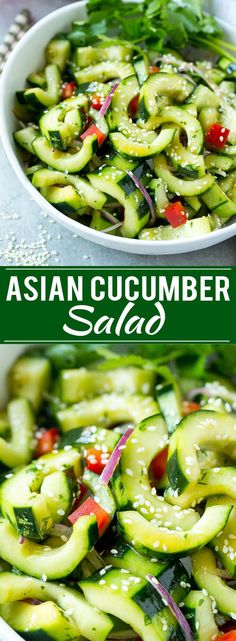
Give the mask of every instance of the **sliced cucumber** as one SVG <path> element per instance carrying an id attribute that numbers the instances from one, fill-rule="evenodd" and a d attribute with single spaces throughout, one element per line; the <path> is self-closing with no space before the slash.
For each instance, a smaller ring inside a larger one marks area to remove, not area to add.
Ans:
<path id="1" fill-rule="evenodd" d="M 210 171 L 212 173 L 218 173 L 218 170 L 225 171 L 229 171 L 232 165 L 232 159 L 222 154 L 213 153 L 209 153 L 205 158 L 205 164 L 206 170 Z"/>
<path id="2" fill-rule="evenodd" d="M 108 94 L 112 87 L 112 83 L 104 83 L 96 81 L 80 84 L 78 89 L 77 91 L 81 94 L 89 94 L 90 99 L 92 94 L 98 95 L 105 98 Z"/>
<path id="3" fill-rule="evenodd" d="M 234 107 L 229 104 L 225 105 L 225 101 L 221 108 L 219 116 L 219 120 L 222 126 L 229 129 L 228 142 L 235 146 L 236 142 L 236 109 L 234 109 Z"/>
<path id="4" fill-rule="evenodd" d="M 105 61 L 123 62 L 127 62 L 131 60 L 132 56 L 132 48 L 127 46 L 119 45 L 115 45 L 107 46 L 101 42 L 98 46 L 77 47 L 75 51 L 75 64 L 80 68 L 84 68 Z"/>
<path id="5" fill-rule="evenodd" d="M 202 236 L 211 232 L 211 229 L 208 217 L 203 216 L 203 217 L 187 221 L 186 223 L 174 229 L 171 225 L 161 226 L 154 228 L 147 228 L 142 230 L 139 235 L 139 239 L 144 240 L 152 241 L 185 239 L 185 238 L 189 239 Z"/>
<path id="6" fill-rule="evenodd" d="M 106 427 L 128 421 L 138 423 L 146 417 L 156 413 L 158 409 L 157 404 L 152 397 L 148 396 L 134 395 L 119 395 L 114 393 L 112 394 L 105 394 L 90 400 L 80 402 L 65 409 L 62 409 L 57 412 L 57 419 L 63 431 L 67 431 L 77 427 L 84 427 L 94 425 L 101 427 Z"/>
<path id="7" fill-rule="evenodd" d="M 174 100 L 180 103 L 185 101 L 192 92 L 194 85 L 191 81 L 178 74 L 172 74 L 159 72 L 149 76 L 143 85 L 140 92 L 139 109 L 140 124 L 146 121 L 151 122 L 161 108 L 170 100 Z"/>
<path id="8" fill-rule="evenodd" d="M 158 216 L 158 217 L 166 219 L 165 218 L 165 210 L 168 205 L 169 205 L 169 201 L 167 193 L 167 189 L 164 182 L 160 179 L 153 179 L 150 184 L 150 189 L 154 191 L 154 199 Z"/>
<path id="9" fill-rule="evenodd" d="M 209 189 L 206 193 L 202 194 L 202 198 L 204 202 L 211 211 L 215 214 L 223 218 L 227 218 L 236 214 L 236 205 L 223 191 L 219 185 L 215 183 Z"/>
<path id="10" fill-rule="evenodd" d="M 167 156 L 178 173 L 179 176 L 187 177 L 192 178 L 201 178 L 205 173 L 205 165 L 203 155 L 198 154 L 194 154 L 181 144 L 180 137 L 181 130 L 177 128 L 177 130 L 172 141 L 166 149 L 166 154 Z"/>
<path id="11" fill-rule="evenodd" d="M 10 397 L 24 397 L 30 402 L 35 410 L 38 411 L 42 403 L 45 392 L 48 391 L 51 378 L 51 367 L 49 359 L 43 357 L 33 357 L 29 356 L 23 356 L 17 359 L 10 371 L 9 378 Z"/>
<path id="12" fill-rule="evenodd" d="M 71 512 L 74 500 L 77 494 L 78 488 L 77 480 L 75 476 L 73 468 L 69 468 L 64 471 L 60 470 L 52 473 L 45 477 L 40 488 L 40 495 L 45 498 L 50 515 L 54 523 L 60 523 L 63 515 L 63 520 Z M 20 519 L 20 511 L 18 507 L 19 521 Z"/>
<path id="13" fill-rule="evenodd" d="M 203 131 L 201 126 L 198 120 L 184 109 L 180 106 L 177 107 L 173 106 L 168 106 L 161 110 L 158 114 L 155 121 L 155 125 L 158 126 L 164 123 L 168 123 L 173 125 L 173 123 L 177 125 L 186 132 L 188 143 L 188 150 L 193 154 L 201 154 L 203 149 L 204 141 Z"/>
<path id="14" fill-rule="evenodd" d="M 140 577 L 143 579 L 147 574 L 151 574 L 157 577 L 168 568 L 168 563 L 158 562 L 157 559 L 149 559 L 140 555 L 136 550 L 122 540 L 119 539 L 115 541 L 115 546 L 112 546 L 105 554 L 105 560 L 108 565 L 112 565 L 113 567 L 127 570 L 130 572 L 135 572 L 135 575 Z"/>
<path id="15" fill-rule="evenodd" d="M 95 607 L 112 615 L 120 619 L 130 626 L 144 641 L 167 641 L 171 638 L 178 638 L 180 631 L 177 621 L 161 598 L 145 580 L 135 576 L 133 573 L 122 573 L 122 569 L 108 569 L 85 580 L 80 582 L 80 586 L 85 595 L 86 599 Z M 185 596 L 188 589 L 181 587 L 181 584 L 185 584 L 188 580 L 188 575 L 182 566 L 176 566 L 171 570 L 164 573 L 162 580 L 168 590 L 178 603 Z"/>
<path id="16" fill-rule="evenodd" d="M 195 104 L 191 102 L 190 102 L 183 105 L 182 106 L 184 110 L 185 110 L 191 115 L 196 118 L 198 117 L 198 114 L 197 109 Z"/>
<path id="17" fill-rule="evenodd" d="M 236 100 L 235 99 L 235 93 L 236 85 L 234 80 L 232 80 L 226 79 L 228 80 L 224 80 L 221 82 L 219 87 L 222 94 L 230 99 Z"/>
<path id="18" fill-rule="evenodd" d="M 55 518 L 57 522 L 61 522 L 72 505 L 75 478 L 81 473 L 80 454 L 75 450 L 70 450 L 40 457 L 36 463 L 32 463 L 26 467 L 17 471 L 1 485 L 0 490 L 1 507 L 3 515 L 8 518 L 21 535 L 37 540 L 44 539 Z M 54 477 L 55 472 L 64 472 L 58 476 Z M 52 477 L 45 482 L 47 476 Z M 54 487 L 58 482 L 58 488 Z"/>
<path id="19" fill-rule="evenodd" d="M 94 188 L 86 178 L 73 175 L 69 175 L 65 173 L 48 169 L 41 169 L 34 172 L 32 182 L 35 187 L 40 189 L 46 187 L 56 185 L 72 185 L 76 190 L 82 202 L 89 207 L 102 209 L 104 207 L 106 200 L 106 196 L 100 191 Z"/>
<path id="20" fill-rule="evenodd" d="M 111 167 L 114 167 L 122 171 L 126 172 L 129 170 L 133 170 L 138 168 L 139 164 L 137 160 L 126 159 L 114 153 L 107 160 L 107 165 Z"/>
<path id="21" fill-rule="evenodd" d="M 125 157 L 131 158 L 139 158 L 141 159 L 146 158 L 150 158 L 162 152 L 172 141 L 176 130 L 173 128 L 163 128 L 160 132 L 152 142 L 137 142 L 128 138 L 123 134 L 118 132 L 112 133 L 109 136 L 112 145 L 117 153 Z M 147 132 L 148 134 L 151 132 Z"/>
<path id="22" fill-rule="evenodd" d="M 96 172 L 88 174 L 88 177 L 94 187 L 102 191 L 118 201 L 124 208 L 124 221 L 121 228 L 122 235 L 130 238 L 137 236 L 139 232 L 149 220 L 150 212 L 148 205 L 143 195 L 129 175 L 127 175 L 127 170 L 119 169 L 115 167 L 104 165 Z M 145 187 L 149 182 L 149 174 L 145 164 L 135 170 L 137 177 L 142 180 Z"/>
<path id="23" fill-rule="evenodd" d="M 81 199 L 74 187 L 69 185 L 62 187 L 54 187 L 56 186 L 40 188 L 40 192 L 43 197 L 57 209 L 67 216 L 76 217 L 85 213 L 87 213 L 85 209 L 87 203 Z"/>
<path id="24" fill-rule="evenodd" d="M 58 446 L 59 450 L 66 448 L 66 446 L 70 446 L 83 452 L 83 455 L 86 455 L 86 450 L 91 447 L 99 450 L 103 450 L 104 445 L 107 451 L 112 451 L 116 445 L 119 439 L 119 434 L 112 430 L 107 430 L 104 428 L 99 428 L 94 426 L 83 429 L 79 428 L 75 428 L 67 432 L 61 436 Z"/>
<path id="25" fill-rule="evenodd" d="M 214 448 L 214 450 L 222 452 L 229 456 L 232 460 L 236 460 L 235 427 L 235 417 L 206 410 L 200 410 L 189 415 L 182 420 L 170 440 L 169 457 L 167 468 L 170 483 L 173 489 L 181 493 L 189 483 L 195 483 L 201 479 L 201 470 L 197 455 L 196 445 L 205 450 Z"/>
<path id="26" fill-rule="evenodd" d="M 218 61 L 218 65 L 220 69 L 230 76 L 236 77 L 236 67 L 235 63 L 231 62 L 232 61 L 228 58 L 224 56 L 222 56 Z"/>
<path id="27" fill-rule="evenodd" d="M 109 514 L 110 518 L 113 519 L 116 511 L 116 507 L 114 499 L 111 491 L 109 487 L 100 481 L 98 475 L 94 473 L 87 469 L 83 473 L 82 481 L 89 489 L 93 493 L 95 501 L 105 510 L 107 514 Z"/>
<path id="28" fill-rule="evenodd" d="M 51 39 L 48 44 L 46 48 L 46 60 L 47 64 L 56 64 L 59 68 L 62 73 L 65 70 L 70 56 L 71 50 L 71 44 L 69 40 L 65 38 L 56 37 Z"/>
<path id="29" fill-rule="evenodd" d="M 32 73 L 27 77 L 27 81 L 29 85 L 34 86 L 32 87 L 38 86 L 42 88 L 45 88 L 46 84 L 46 79 L 45 72 L 43 71 L 38 71 L 40 72 Z"/>
<path id="30" fill-rule="evenodd" d="M 130 102 L 138 95 L 140 88 L 136 76 L 131 76 L 121 81 L 116 90 L 113 96 L 110 108 L 108 112 L 108 122 L 110 131 L 117 131 L 122 133 L 127 137 L 137 142 L 145 144 L 146 143 L 152 143 L 157 137 L 156 131 L 145 131 L 135 123 L 131 119 L 129 115 L 129 108 Z"/>
<path id="31" fill-rule="evenodd" d="M 197 213 L 198 213 L 202 206 L 200 199 L 196 196 L 185 197 L 185 201 L 191 208 L 192 209 Z"/>
<path id="32" fill-rule="evenodd" d="M 39 637 L 42 641 L 77 641 L 78 637 L 78 630 L 70 616 L 65 617 L 63 612 L 59 609 L 57 605 L 50 601 L 36 605 L 20 602 L 0 606 L 0 614 L 11 627 L 17 632 L 27 641 L 33 641 Z"/>
<path id="33" fill-rule="evenodd" d="M 177 383 L 173 384 L 171 383 L 161 385 L 156 386 L 156 397 L 162 414 L 167 426 L 168 432 L 171 434 L 176 428 L 182 417 L 182 401 L 181 392 L 179 387 Z"/>
<path id="34" fill-rule="evenodd" d="M 0 434 L 4 436 L 8 431 L 9 429 L 9 421 L 7 416 L 7 412 L 6 410 L 2 410 L 1 412 L 0 410 Z"/>
<path id="35" fill-rule="evenodd" d="M 166 424 L 160 414 L 146 419 L 137 427 L 127 442 L 120 461 L 120 470 L 121 478 L 127 498 L 127 505 L 131 505 L 148 520 L 160 527 L 165 527 L 174 529 L 180 526 L 187 531 L 195 524 L 198 519 L 198 515 L 192 510 L 184 514 L 167 504 L 163 499 L 153 492 L 149 481 L 148 470 L 152 460 L 158 454 L 166 447 L 168 440 L 168 434 Z M 116 499 L 119 507 L 119 498 L 117 495 Z"/>
<path id="36" fill-rule="evenodd" d="M 215 92 L 208 87 L 202 84 L 198 84 L 195 88 L 191 95 L 188 97 L 188 101 L 195 104 L 198 112 L 207 106 L 207 108 L 218 108 L 220 105 L 220 99 Z"/>
<path id="37" fill-rule="evenodd" d="M 29 126 L 14 132 L 13 136 L 16 143 L 22 147 L 22 148 L 31 153 L 34 154 L 34 150 L 32 144 L 38 134 L 38 128 L 30 126 Z"/>
<path id="38" fill-rule="evenodd" d="M 150 61 L 147 52 L 143 52 L 138 54 L 133 58 L 133 63 L 136 74 L 140 85 L 142 85 L 147 79 L 149 75 L 149 73 Z"/>
<path id="39" fill-rule="evenodd" d="M 36 87 L 28 89 L 24 92 L 24 95 L 27 103 L 33 108 L 37 110 L 41 110 L 47 107 L 57 104 L 59 100 L 60 96 L 60 91 L 61 75 L 58 66 L 54 64 L 51 64 L 45 67 L 45 74 L 47 86 L 47 89 L 43 89 L 40 87 Z"/>
<path id="40" fill-rule="evenodd" d="M 184 613 L 191 626 L 196 641 L 210 641 L 219 637 L 219 630 L 215 620 L 212 608 L 213 608 L 212 599 L 196 589 L 190 592 L 185 600 L 185 608 Z"/>
<path id="41" fill-rule="evenodd" d="M 177 556 L 182 557 L 190 554 L 200 547 L 207 545 L 216 535 L 224 529 L 230 514 L 232 508 L 229 506 L 212 506 L 211 508 L 207 508 L 198 522 L 189 531 L 183 531 L 171 530 L 153 525 L 146 520 L 142 515 L 134 511 L 117 512 L 119 532 L 127 542 L 132 544 L 136 548 L 139 553 L 165 560 Z"/>
<path id="42" fill-rule="evenodd" d="M 22 104 L 21 103 L 17 98 L 17 95 L 15 102 L 14 100 L 12 112 L 16 119 L 22 123 L 29 124 L 27 123 L 32 122 L 35 116 L 35 112 L 26 103 Z"/>
<path id="43" fill-rule="evenodd" d="M 64 402 L 70 404 L 79 402 L 85 398 L 105 393 L 115 392 L 119 394 L 121 393 L 151 395 L 154 391 L 155 376 L 154 372 L 133 367 L 127 368 L 119 368 L 105 372 L 96 370 L 89 370 L 85 368 L 65 370 L 61 371 L 59 379 L 60 398 Z"/>
<path id="44" fill-rule="evenodd" d="M 10 439 L 6 440 L 1 435 L 0 440 L 0 460 L 6 467 L 14 467 L 26 464 L 30 461 L 34 446 L 35 421 L 30 404 L 27 400 L 23 398 L 11 400 L 7 407 L 7 421 L 10 428 Z"/>
<path id="45" fill-rule="evenodd" d="M 217 122 L 218 118 L 218 110 L 214 107 L 203 107 L 200 112 L 199 115 L 199 120 L 204 132 L 206 132 Z"/>
<path id="46" fill-rule="evenodd" d="M 0 519 L 0 556 L 5 560 L 11 563 L 19 570 L 24 573 L 28 572 L 33 576 L 40 578 L 45 575 L 49 579 L 60 579 L 71 573 L 93 547 L 98 536 L 97 523 L 96 517 L 92 515 L 90 516 L 83 516 L 77 520 L 73 527 L 72 535 L 68 541 L 59 547 L 47 549 L 42 545 L 28 539 L 21 545 L 19 545 L 19 535 L 13 526 L 5 519 Z"/>
<path id="47" fill-rule="evenodd" d="M 211 542 L 211 546 L 214 550 L 216 555 L 222 564 L 233 578 L 235 579 L 236 575 L 236 529 L 235 525 L 236 511 L 236 501 L 229 493 L 228 496 L 215 496 L 207 500 L 207 505 L 210 506 L 214 503 L 216 505 L 233 505 L 233 507 L 227 523 L 222 533 Z M 234 480 L 232 484 L 236 484 Z"/>
<path id="48" fill-rule="evenodd" d="M 172 504 L 177 505 L 184 509 L 195 506 L 203 501 L 208 497 L 212 495 L 226 494 L 236 500 L 236 487 L 234 479 L 236 478 L 236 468 L 232 467 L 224 467 L 220 468 L 216 468 L 207 470 L 203 469 L 201 478 L 199 482 L 188 487 L 186 489 L 180 496 L 176 496 L 175 491 L 170 487 L 165 493 L 165 498 Z"/>
<path id="49" fill-rule="evenodd" d="M 42 581 L 32 577 L 6 572 L 0 575 L 0 604 L 5 604 L 10 603 L 27 598 L 38 599 L 42 601 L 53 601 L 65 612 L 71 610 L 71 616 L 80 634 L 90 641 L 105 641 L 113 627 L 113 623 L 110 617 L 97 610 L 90 605 L 79 591 L 71 588 L 62 584 L 53 583 Z"/>
<path id="50" fill-rule="evenodd" d="M 206 548 L 195 553 L 192 558 L 192 567 L 194 579 L 199 588 L 207 591 L 207 593 L 213 597 L 220 612 L 234 618 L 236 615 L 236 594 L 234 589 L 225 584 L 220 575 L 218 577 L 216 560 L 212 551 Z"/>
<path id="51" fill-rule="evenodd" d="M 88 110 L 88 100 L 86 96 L 82 94 L 68 99 L 61 102 L 57 105 L 52 107 L 45 113 L 40 118 L 39 124 L 41 132 L 52 146 L 54 149 L 58 149 L 63 151 L 68 148 L 73 138 L 78 138 L 84 126 L 84 110 Z"/>
<path id="52" fill-rule="evenodd" d="M 211 83 L 216 83 L 214 84 L 219 85 L 225 77 L 225 73 L 221 70 L 217 68 L 212 66 L 212 64 L 209 65 L 209 61 L 207 60 L 205 61 L 199 61 L 198 60 L 197 65 L 204 73 L 205 79 Z"/>
<path id="53" fill-rule="evenodd" d="M 177 177 L 172 173 L 170 168 L 164 155 L 161 155 L 154 159 L 154 170 L 157 176 L 163 180 L 167 185 L 169 190 L 175 194 L 183 196 L 197 196 L 205 193 L 213 185 L 214 181 L 214 177 L 210 175 L 206 175 L 201 178 L 194 180 L 184 180 Z"/>
<path id="54" fill-rule="evenodd" d="M 83 142 L 82 148 L 74 154 L 53 149 L 48 142 L 43 136 L 39 136 L 34 140 L 33 145 L 34 153 L 48 166 L 63 172 L 76 173 L 85 167 L 97 149 L 97 137 L 95 134 L 87 136 Z"/>
<path id="55" fill-rule="evenodd" d="M 78 85 L 94 81 L 103 82 L 118 78 L 122 79 L 127 77 L 133 75 L 134 69 L 131 63 L 127 62 L 120 62 L 110 61 L 106 59 L 105 61 L 75 71 L 74 76 L 78 84 Z"/>
<path id="56" fill-rule="evenodd" d="M 90 223 L 90 227 L 98 231 L 105 232 L 109 234 L 117 235 L 119 229 L 115 227 L 111 223 L 99 210 L 94 210 L 92 214 L 91 222 Z M 119 222 L 118 220 L 117 218 L 117 222 Z"/>

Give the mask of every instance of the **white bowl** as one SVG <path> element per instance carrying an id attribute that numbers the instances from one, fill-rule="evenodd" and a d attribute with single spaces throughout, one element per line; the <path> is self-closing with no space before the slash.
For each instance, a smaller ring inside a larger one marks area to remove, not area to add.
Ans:
<path id="1" fill-rule="evenodd" d="M 73 220 L 61 213 L 45 200 L 31 184 L 25 174 L 19 152 L 15 145 L 12 135 L 17 123 L 12 112 L 15 91 L 21 89 L 25 86 L 25 80 L 29 73 L 43 65 L 43 51 L 48 41 L 58 32 L 69 30 L 72 21 L 86 18 L 86 0 L 82 0 L 63 7 L 51 13 L 45 17 L 29 30 L 16 47 L 10 56 L 4 70 L 0 84 L 0 94 L 2 98 L 0 108 L 0 124 L 3 146 L 10 162 L 16 174 L 23 184 L 31 197 L 37 202 L 41 209 L 45 210 L 55 219 L 73 232 L 88 240 L 110 248 L 143 255 L 176 254 L 205 248 L 216 244 L 236 234 L 236 223 L 206 235 L 197 238 L 174 241 L 143 241 L 117 237 L 93 230 L 78 222 Z M 236 29 L 229 24 L 221 22 L 231 42 L 236 42 Z M 220 0 L 213 2 L 214 11 L 220 11 Z M 228 0 L 229 8 L 235 1 Z"/>

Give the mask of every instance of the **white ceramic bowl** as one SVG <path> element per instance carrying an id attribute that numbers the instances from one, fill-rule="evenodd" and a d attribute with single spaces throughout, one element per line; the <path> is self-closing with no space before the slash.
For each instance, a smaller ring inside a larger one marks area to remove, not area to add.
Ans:
<path id="1" fill-rule="evenodd" d="M 57 32 L 69 30 L 72 21 L 86 18 L 86 0 L 82 0 L 63 7 L 49 14 L 28 31 L 11 54 L 3 72 L 0 87 L 0 94 L 2 98 L 0 108 L 0 127 L 3 145 L 8 158 L 17 175 L 32 198 L 57 221 L 86 239 L 113 249 L 144 255 L 175 254 L 201 249 L 214 245 L 236 234 L 236 223 L 206 235 L 197 238 L 174 241 L 140 241 L 136 239 L 119 238 L 89 228 L 61 213 L 45 200 L 33 186 L 25 175 L 19 152 L 15 145 L 12 134 L 16 127 L 16 122 L 12 112 L 15 91 L 24 87 L 26 78 L 29 73 L 43 65 L 43 51 L 47 43 Z M 236 42 L 236 29 L 231 23 L 222 23 L 230 41 Z M 225 0 L 224 5 L 224 12 L 227 4 L 229 10 L 226 15 L 230 14 L 230 20 L 236 19 L 235 0 Z M 208 0 L 208 8 L 221 16 L 220 10 L 222 6 L 221 0 Z"/>
<path id="2" fill-rule="evenodd" d="M 166 254 L 174 254 L 201 249 L 214 245 L 236 234 L 236 223 L 221 229 L 197 238 L 174 241 L 143 241 L 113 236 L 99 232 L 69 218 L 50 205 L 31 184 L 25 175 L 19 153 L 14 143 L 12 133 L 16 127 L 16 122 L 12 112 L 13 101 L 16 89 L 21 89 L 25 84 L 25 80 L 29 73 L 43 65 L 43 50 L 47 43 L 57 32 L 69 30 L 72 21 L 84 19 L 86 15 L 86 0 L 82 0 L 68 5 L 49 14 L 28 31 L 16 47 L 9 59 L 3 72 L 0 87 L 0 94 L 2 98 L 0 108 L 0 126 L 3 145 L 8 158 L 17 175 L 32 198 L 57 221 L 86 239 L 107 247 L 137 254 L 147 254 L 151 255 Z M 236 21 L 235 0 L 225 0 L 224 5 L 224 15 L 231 17 L 229 23 L 224 23 L 220 21 L 230 41 L 236 43 L 235 29 L 233 25 Z M 206 0 L 207 7 L 217 15 L 222 16 L 222 0 Z"/>

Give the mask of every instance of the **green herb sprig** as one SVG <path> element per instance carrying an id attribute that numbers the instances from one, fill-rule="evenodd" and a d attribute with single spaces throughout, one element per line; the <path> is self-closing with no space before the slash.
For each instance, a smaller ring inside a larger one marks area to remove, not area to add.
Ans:
<path id="1" fill-rule="evenodd" d="M 89 0 L 87 8 L 89 19 L 85 22 L 75 22 L 69 38 L 75 46 L 86 46 L 93 43 L 98 39 L 114 38 L 131 42 L 135 45 L 143 44 L 151 50 L 163 53 L 169 48 L 176 50 L 181 50 L 189 44 L 199 47 L 208 49 L 220 55 L 227 56 L 231 61 L 236 62 L 236 58 L 233 54 L 236 50 L 235 46 L 224 41 L 222 32 L 215 18 L 203 12 L 201 0 L 146 0 L 136 3 L 119 0 Z"/>

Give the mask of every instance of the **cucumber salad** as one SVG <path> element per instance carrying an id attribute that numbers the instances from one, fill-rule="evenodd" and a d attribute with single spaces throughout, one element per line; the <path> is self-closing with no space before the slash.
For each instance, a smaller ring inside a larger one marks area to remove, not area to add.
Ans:
<path id="1" fill-rule="evenodd" d="M 61 212 L 100 232 L 149 241 L 182 239 L 205 235 L 230 223 L 236 213 L 236 110 L 235 106 L 236 66 L 231 51 L 234 47 L 228 43 L 228 52 L 209 62 L 207 53 L 200 61 L 185 60 L 180 44 L 174 50 L 160 44 L 160 29 L 153 27 L 156 38 L 122 39 L 113 34 L 99 37 L 101 27 L 92 22 L 94 34 L 86 42 L 80 22 L 73 22 L 70 33 L 58 34 L 48 43 L 45 53 L 45 66 L 32 72 L 27 79 L 27 87 L 17 91 L 14 112 L 20 124 L 14 135 L 15 143 L 22 148 L 28 178 L 45 199 Z M 221 50 L 216 40 L 209 45 L 217 52 Z M 199 39 L 196 45 L 208 46 L 209 42 Z M 189 14 L 193 14 L 194 8 L 189 7 Z M 195 48 L 197 60 L 201 56 Z M 167 43 L 172 44 L 173 34 Z"/>
<path id="2" fill-rule="evenodd" d="M 0 615 L 24 639 L 31 641 L 103 641 L 107 640 L 164 641 L 235 641 L 236 629 L 236 392 L 231 375 L 236 372 L 234 346 L 137 346 L 129 353 L 113 352 L 107 347 L 54 344 L 45 348 L 34 349 L 19 357 L 12 367 L 8 379 L 8 401 L 0 416 L 0 508 Z"/>

